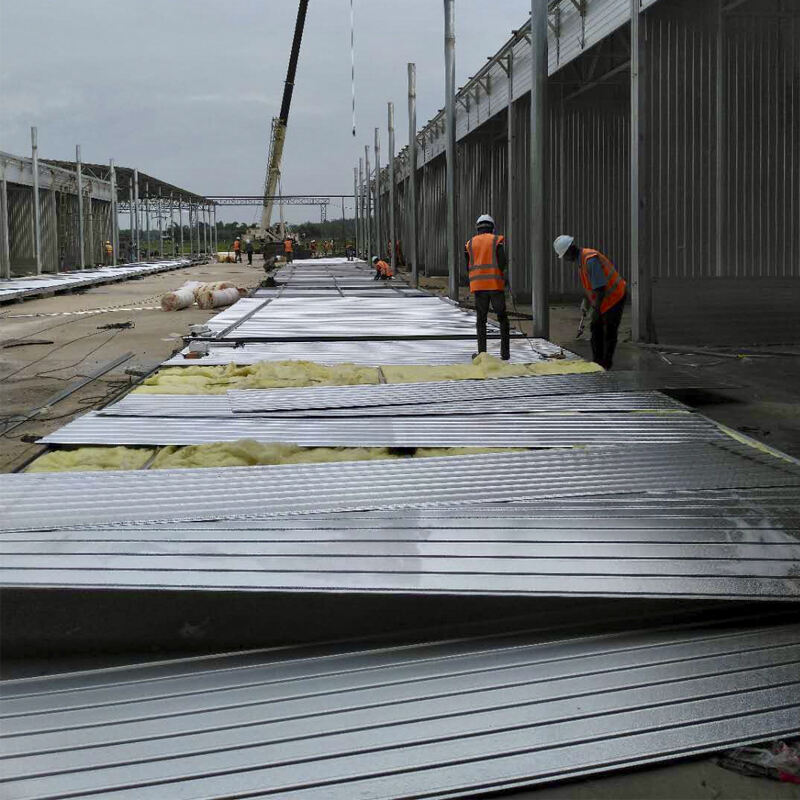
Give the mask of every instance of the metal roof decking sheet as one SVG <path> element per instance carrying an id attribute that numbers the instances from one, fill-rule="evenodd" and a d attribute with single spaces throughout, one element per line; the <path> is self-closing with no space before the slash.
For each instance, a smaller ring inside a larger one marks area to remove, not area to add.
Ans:
<path id="1" fill-rule="evenodd" d="M 579 412 L 606 412 L 661 410 L 678 411 L 687 409 L 684 405 L 658 392 L 642 393 L 609 393 L 513 397 L 513 404 L 504 399 L 472 400 L 468 402 L 457 402 L 402 404 L 372 407 L 365 406 L 330 408 L 309 408 L 297 410 L 276 409 L 260 411 L 243 411 L 238 416 L 251 415 L 278 417 L 333 417 L 435 415 L 548 413 Z M 235 414 L 231 406 L 229 395 L 173 395 L 129 394 L 117 402 L 98 411 L 99 416 L 168 417 L 231 417 Z"/>
<path id="2" fill-rule="evenodd" d="M 469 403 L 479 400 L 502 400 L 574 394 L 601 404 L 612 400 L 605 393 L 625 393 L 628 384 L 625 378 L 617 380 L 612 373 L 596 373 L 583 375 L 541 376 L 478 380 L 440 381 L 413 383 L 261 390 L 255 389 L 229 392 L 228 396 L 233 411 L 242 413 L 281 410 L 370 407 L 380 404 L 387 405 L 463 403 L 463 408 L 467 408 Z M 648 400 L 655 402 L 655 397 L 648 394 Z M 676 402 L 673 407 L 687 408 Z M 600 397 L 591 397 L 596 392 Z"/>
<path id="3" fill-rule="evenodd" d="M 731 440 L 648 446 L 644 445 L 536 452 L 529 451 L 432 458 L 390 460 L 380 463 L 380 481 L 375 481 L 375 462 L 342 462 L 322 464 L 84 473 L 0 474 L 0 530 L 55 528 L 140 521 L 227 519 L 347 511 L 410 508 L 443 505 L 483 505 L 485 497 L 500 502 L 531 499 L 615 494 L 621 496 L 649 491 L 796 486 L 800 483 L 800 466 Z M 475 493 L 475 474 L 480 475 L 481 493 Z"/>
<path id="4" fill-rule="evenodd" d="M 90 412 L 37 441 L 48 444 L 145 445 L 191 445 L 248 439 L 265 443 L 280 442 L 308 446 L 343 447 L 510 447 L 555 448 L 586 445 L 665 443 L 687 440 L 708 440 L 729 438 L 716 425 L 701 416 L 690 414 L 629 413 L 557 414 L 431 415 L 352 417 L 283 417 L 236 415 L 223 420 L 218 417 L 205 418 L 107 416 Z"/>
<path id="5" fill-rule="evenodd" d="M 80 288 L 102 283 L 116 282 L 139 276 L 177 269 L 191 265 L 191 260 L 184 259 L 166 261 L 133 263 L 114 267 L 106 267 L 82 271 L 66 272 L 21 278 L 17 278 L 0 281 L 0 302 L 43 294 Z"/>
<path id="6" fill-rule="evenodd" d="M 792 521 L 793 529 L 745 527 L 694 522 L 694 527 L 667 526 L 657 517 L 614 519 L 612 508 L 599 527 L 578 516 L 537 514 L 534 506 L 531 518 L 520 520 L 476 516 L 467 527 L 456 517 L 433 520 L 398 513 L 394 519 L 360 519 L 358 514 L 342 514 L 331 520 L 306 520 L 304 524 L 249 521 L 243 528 L 219 522 L 210 527 L 138 526 L 0 535 L 0 586 L 22 588 L 170 589 L 185 590 L 492 595 L 668 597 L 800 601 L 800 577 L 795 566 L 800 562 L 800 516 Z"/>
<path id="7" fill-rule="evenodd" d="M 235 347 L 223 344 L 211 344 L 209 354 L 199 359 L 185 359 L 181 353 L 164 362 L 164 366 L 225 365 L 232 363 L 244 365 L 265 361 L 302 360 L 325 364 L 351 363 L 368 366 L 393 365 L 444 365 L 457 363 L 470 364 L 475 350 L 474 340 L 464 339 L 430 340 L 281 342 L 248 343 Z M 560 349 L 545 340 L 512 338 L 510 345 L 510 363 L 532 363 L 544 360 L 546 354 L 557 354 Z M 496 358 L 500 357 L 499 340 L 489 339 L 487 351 Z M 187 347 L 182 353 L 189 352 Z"/>
<path id="8" fill-rule="evenodd" d="M 561 631 L 522 633 L 320 655 L 301 650 L 261 651 L 5 682 L 2 706 L 4 737 L 4 791 L 18 800 L 95 795 L 180 800 L 245 796 L 347 800 L 355 798 L 467 797 L 689 756 L 796 733 L 800 701 L 800 625 L 772 621 L 761 628 L 745 622 L 580 637 Z"/>

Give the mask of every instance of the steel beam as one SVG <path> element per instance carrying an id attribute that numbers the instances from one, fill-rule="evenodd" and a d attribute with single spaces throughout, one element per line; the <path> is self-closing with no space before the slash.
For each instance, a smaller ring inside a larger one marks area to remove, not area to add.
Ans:
<path id="1" fill-rule="evenodd" d="M 119 258 L 119 229 L 117 188 L 115 163 L 113 158 L 109 163 L 111 191 L 111 234 L 112 256 L 112 266 L 116 266 Z"/>
<path id="2" fill-rule="evenodd" d="M 134 168 L 134 173 L 133 181 L 134 189 L 134 207 L 135 229 L 135 260 L 140 261 L 141 232 L 140 225 L 139 190 L 138 169 Z"/>
<path id="3" fill-rule="evenodd" d="M 379 128 L 376 127 L 374 131 L 375 167 L 374 195 L 375 222 L 375 250 L 380 259 L 382 252 L 381 206 L 380 189 L 380 179 L 381 175 L 380 160 L 380 137 Z"/>
<path id="4" fill-rule="evenodd" d="M 408 207 L 407 216 L 408 221 L 406 249 L 411 263 L 411 286 L 418 287 L 417 223 L 417 185 L 416 180 L 417 158 L 416 121 L 416 67 L 414 63 L 408 63 L 408 111 L 409 133 L 408 155 L 409 161 Z"/>
<path id="5" fill-rule="evenodd" d="M 366 210 L 365 214 L 366 228 L 366 247 L 368 263 L 371 265 L 372 253 L 373 253 L 372 244 L 371 218 L 371 213 L 370 204 L 371 200 L 370 181 L 370 171 L 369 146 L 365 144 L 365 200 Z"/>
<path id="6" fill-rule="evenodd" d="M 38 131 L 36 127 L 31 127 L 32 156 L 33 208 L 33 223 L 34 255 L 37 275 L 41 274 L 42 270 L 41 222 L 41 213 L 39 193 L 39 173 L 38 150 Z"/>
<path id="7" fill-rule="evenodd" d="M 448 295 L 453 301 L 458 301 L 459 248 L 457 242 L 456 197 L 456 143 L 455 120 L 456 89 L 455 72 L 455 0 L 444 0 L 445 26 L 444 40 L 445 62 L 445 140 L 446 163 L 445 194 L 446 200 L 446 228 L 448 271 Z"/>
<path id="8" fill-rule="evenodd" d="M 508 287 L 513 297 L 516 283 L 512 255 L 514 244 L 513 238 L 514 230 L 514 174 L 515 113 L 513 97 L 514 85 L 514 54 L 512 45 L 508 52 L 506 68 L 508 87 L 507 120 L 507 210 L 505 247 L 508 264 L 507 269 Z"/>
<path id="9" fill-rule="evenodd" d="M 397 249 L 396 240 L 395 197 L 395 137 L 394 114 L 394 103 L 388 102 L 388 135 L 389 139 L 388 144 L 389 152 L 387 158 L 389 173 L 389 190 L 388 194 L 389 202 L 389 212 L 388 216 L 389 232 L 389 240 L 391 247 L 391 251 L 389 255 L 393 274 L 396 273 L 396 253 Z"/>
<path id="10" fill-rule="evenodd" d="M 80 269 L 84 269 L 86 265 L 85 260 L 84 218 L 83 201 L 82 167 L 80 145 L 76 145 L 76 168 L 77 190 L 78 220 L 79 267 Z"/>
<path id="11" fill-rule="evenodd" d="M 531 87 L 531 130 L 530 147 L 531 241 L 533 336 L 549 338 L 549 282 L 550 250 L 546 226 L 547 217 L 545 195 L 547 144 L 547 78 L 548 72 L 547 49 L 547 0 L 532 0 L 531 13 L 532 64 Z"/>

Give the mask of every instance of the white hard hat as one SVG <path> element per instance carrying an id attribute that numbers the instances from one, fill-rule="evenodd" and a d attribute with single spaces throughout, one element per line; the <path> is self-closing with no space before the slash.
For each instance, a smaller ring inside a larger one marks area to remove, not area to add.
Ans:
<path id="1" fill-rule="evenodd" d="M 372 259 L 372 263 L 377 263 L 379 260 L 378 256 L 373 256 Z"/>
<path id="2" fill-rule="evenodd" d="M 574 237 L 569 235 L 562 234 L 556 237 L 554 241 L 553 246 L 558 258 L 563 258 L 570 247 L 574 242 Z"/>
<path id="3" fill-rule="evenodd" d="M 488 225 L 495 226 L 495 222 L 492 216 L 488 214 L 483 214 L 479 216 L 476 222 L 476 226 Z"/>

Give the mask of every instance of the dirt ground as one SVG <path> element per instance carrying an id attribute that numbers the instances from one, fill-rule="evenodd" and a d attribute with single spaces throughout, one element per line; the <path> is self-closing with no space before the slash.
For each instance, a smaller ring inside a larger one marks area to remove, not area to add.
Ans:
<path id="1" fill-rule="evenodd" d="M 170 314 L 160 310 L 161 295 L 190 280 L 211 281 L 229 280 L 244 288 L 255 287 L 264 277 L 261 258 L 257 256 L 253 265 L 209 263 L 70 293 L 0 305 L 0 428 L 19 415 L 27 415 L 55 394 L 93 370 L 128 352 L 133 354 L 131 358 L 62 401 L 0 437 L 0 471 L 12 471 L 44 449 L 31 441 L 61 426 L 74 417 L 102 404 L 137 379 L 125 370 L 141 373 L 152 369 L 182 346 L 181 336 L 187 333 L 190 325 L 206 321 L 219 310 L 201 310 L 196 306 Z M 120 329 L 101 329 L 105 325 L 130 322 L 135 327 Z"/>

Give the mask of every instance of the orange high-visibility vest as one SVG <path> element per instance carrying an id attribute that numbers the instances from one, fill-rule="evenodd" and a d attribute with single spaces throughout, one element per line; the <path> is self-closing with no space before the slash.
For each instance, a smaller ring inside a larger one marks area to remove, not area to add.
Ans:
<path id="1" fill-rule="evenodd" d="M 623 298 L 626 292 L 626 282 L 617 271 L 613 263 L 603 254 L 593 248 L 581 248 L 580 279 L 587 296 L 592 305 L 596 304 L 597 293 L 592 289 L 588 271 L 588 261 L 594 257 L 598 259 L 602 267 L 606 280 L 605 292 L 599 308 L 600 314 L 605 313 Z"/>
<path id="2" fill-rule="evenodd" d="M 284 250 L 286 253 L 293 252 L 293 244 L 291 239 L 289 238 L 288 238 L 284 240 Z"/>
<path id="3" fill-rule="evenodd" d="M 497 259 L 497 246 L 505 241 L 503 236 L 489 233 L 482 233 L 474 236 L 466 243 L 465 248 L 469 258 L 469 271 L 470 291 L 474 293 L 478 291 L 503 291 L 505 287 L 505 280 Z"/>
<path id="4" fill-rule="evenodd" d="M 383 260 L 379 260 L 376 266 L 379 272 L 387 277 L 393 277 L 393 275 L 390 264 Z"/>

